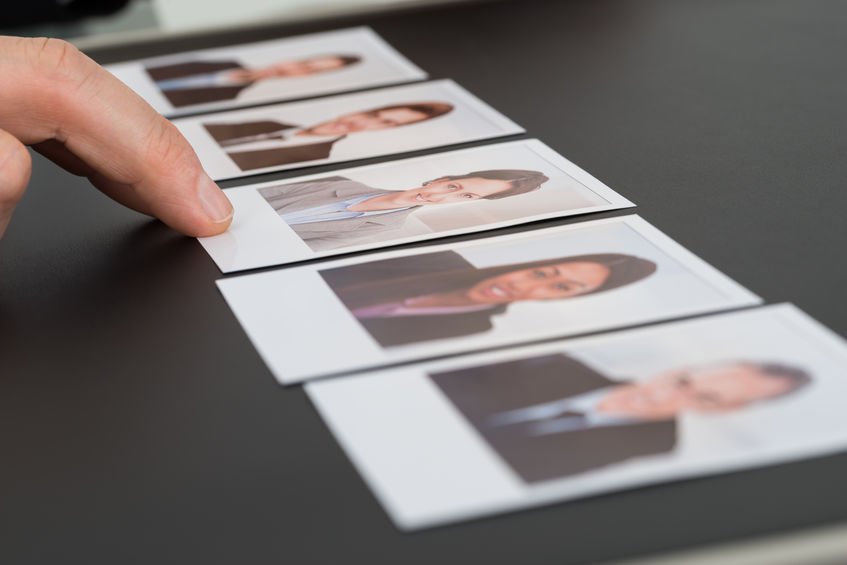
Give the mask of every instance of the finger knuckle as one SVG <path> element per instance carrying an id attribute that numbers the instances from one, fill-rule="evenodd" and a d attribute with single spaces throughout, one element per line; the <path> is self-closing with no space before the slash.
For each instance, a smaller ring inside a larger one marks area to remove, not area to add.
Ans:
<path id="1" fill-rule="evenodd" d="M 147 161 L 167 164 L 171 166 L 183 163 L 192 155 L 189 147 L 182 137 L 178 129 L 170 122 L 161 118 L 156 120 L 147 136 Z"/>
<path id="2" fill-rule="evenodd" d="M 97 96 L 96 75 L 99 67 L 69 42 L 53 38 L 21 38 L 20 42 L 13 44 L 15 48 L 14 60 L 16 75 L 21 78 L 18 91 L 20 102 L 30 113 L 32 122 L 39 124 L 38 138 L 63 138 L 62 126 L 68 121 L 68 116 L 75 116 L 75 110 L 86 105 Z"/>
<path id="3" fill-rule="evenodd" d="M 75 46 L 64 40 L 53 38 L 36 38 L 31 41 L 31 47 L 30 51 L 33 65 L 42 73 L 52 77 L 65 78 L 73 78 L 79 74 L 83 66 L 84 56 Z"/>

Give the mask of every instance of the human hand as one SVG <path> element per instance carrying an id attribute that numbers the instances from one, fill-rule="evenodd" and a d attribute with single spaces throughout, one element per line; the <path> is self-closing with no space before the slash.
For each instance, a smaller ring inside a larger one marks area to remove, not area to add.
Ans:
<path id="1" fill-rule="evenodd" d="M 24 145 L 29 145 L 73 174 L 85 176 L 106 195 L 139 212 L 157 217 L 172 228 L 191 236 L 211 236 L 225 231 L 232 220 L 233 210 L 229 200 L 203 170 L 192 148 L 175 127 L 120 81 L 70 44 L 57 39 L 0 37 L 0 151 L 0 238 L 4 232 L 30 178 L 32 160 Z"/>

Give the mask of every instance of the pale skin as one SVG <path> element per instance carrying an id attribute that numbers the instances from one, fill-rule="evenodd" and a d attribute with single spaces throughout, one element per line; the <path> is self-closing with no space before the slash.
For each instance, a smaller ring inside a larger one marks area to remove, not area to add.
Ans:
<path id="1" fill-rule="evenodd" d="M 688 369 L 676 369 L 656 376 L 643 382 L 618 386 L 597 404 L 598 412 L 631 417 L 642 420 L 661 420 L 672 419 L 682 412 L 721 413 L 739 409 L 755 401 L 772 397 L 787 392 L 791 386 L 789 379 L 765 375 L 756 365 L 749 363 L 734 363 L 730 364 Z"/>
<path id="2" fill-rule="evenodd" d="M 412 206 L 422 206 L 464 202 L 476 200 L 512 189 L 512 184 L 508 181 L 475 177 L 471 178 L 455 179 L 444 177 L 415 188 L 379 195 L 348 207 L 348 210 L 360 212 L 386 210 L 404 208 Z"/>
<path id="3" fill-rule="evenodd" d="M 298 136 L 336 136 L 365 131 L 387 129 L 421 121 L 428 119 L 429 115 L 407 108 L 396 108 L 387 110 L 359 112 L 343 115 L 333 120 L 316 125 L 297 133 Z"/>
<path id="4" fill-rule="evenodd" d="M 156 217 L 174 229 L 189 236 L 210 236 L 224 232 L 232 221 L 233 210 L 229 200 L 203 170 L 194 151 L 178 130 L 130 89 L 70 44 L 57 39 L 0 37 L 0 77 L 15 77 L 5 82 L 0 92 L 0 237 L 5 232 L 16 206 L 26 189 L 31 173 L 31 162 L 27 144 L 73 174 L 87 177 L 97 188 L 113 199 L 141 213 Z"/>
<path id="5" fill-rule="evenodd" d="M 549 300 L 570 298 L 591 292 L 603 285 L 610 273 L 609 268 L 599 263 L 578 261 L 566 261 L 561 263 L 526 269 L 511 271 L 482 280 L 470 288 L 428 296 L 414 302 L 410 307 L 416 308 L 451 306 L 496 305 L 528 300 Z"/>
<path id="6" fill-rule="evenodd" d="M 337 57 L 316 57 L 309 59 L 280 62 L 263 68 L 238 70 L 232 71 L 229 75 L 236 80 L 255 81 L 271 78 L 308 76 L 313 74 L 340 69 L 345 66 L 343 60 Z"/>

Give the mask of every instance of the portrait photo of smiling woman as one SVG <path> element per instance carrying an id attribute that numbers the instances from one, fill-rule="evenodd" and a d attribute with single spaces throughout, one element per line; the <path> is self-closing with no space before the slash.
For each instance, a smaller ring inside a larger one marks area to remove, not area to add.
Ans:
<path id="1" fill-rule="evenodd" d="M 378 255 L 357 256 L 224 279 L 217 284 L 278 379 L 286 384 L 319 376 L 478 350 L 643 324 L 664 319 L 758 303 L 760 299 L 683 248 L 637 216 L 624 216 L 426 247 L 390 250 Z M 458 204 L 457 209 L 471 208 L 473 204 Z M 260 204 L 271 214 L 264 200 Z"/>
<path id="2" fill-rule="evenodd" d="M 360 323 L 380 345 L 387 347 L 485 332 L 492 328 L 491 317 L 506 312 L 511 303 L 524 301 L 565 300 L 610 290 L 640 281 L 656 272 L 656 264 L 648 260 L 625 254 L 609 253 L 566 256 L 523 263 L 477 268 L 452 250 L 361 264 L 320 271 L 320 275 Z"/>

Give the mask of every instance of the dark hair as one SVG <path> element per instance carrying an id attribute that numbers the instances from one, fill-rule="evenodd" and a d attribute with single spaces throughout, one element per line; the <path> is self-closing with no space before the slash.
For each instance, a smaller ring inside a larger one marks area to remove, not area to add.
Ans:
<path id="1" fill-rule="evenodd" d="M 812 381 L 811 375 L 803 369 L 779 363 L 769 362 L 762 363 L 754 362 L 747 362 L 752 366 L 756 367 L 759 372 L 769 377 L 783 380 L 789 382 L 789 388 L 782 392 L 768 397 L 768 400 L 784 396 L 795 392 L 800 389 L 809 385 Z"/>
<path id="2" fill-rule="evenodd" d="M 651 261 L 629 255 L 613 253 L 589 254 L 564 257 L 477 269 L 468 278 L 468 288 L 486 279 L 498 276 L 504 273 L 547 266 L 562 263 L 585 262 L 597 263 L 606 266 L 610 271 L 608 276 L 600 286 L 593 290 L 578 296 L 582 296 L 613 289 L 642 280 L 656 271 L 656 264 Z"/>
<path id="3" fill-rule="evenodd" d="M 356 308 L 402 297 L 408 298 L 447 293 L 471 288 L 484 280 L 510 272 L 572 262 L 592 262 L 604 265 L 609 268 L 609 275 L 599 287 L 576 297 L 609 290 L 636 282 L 652 274 L 657 266 L 651 261 L 628 255 L 613 253 L 577 255 L 477 269 L 455 251 L 440 251 L 407 257 L 399 257 L 321 270 L 321 276 L 349 308 Z M 491 307 L 495 311 L 504 312 L 508 302 Z M 429 268 L 440 265 L 454 265 L 451 269 L 442 270 Z"/>
<path id="4" fill-rule="evenodd" d="M 301 61 L 309 61 L 317 59 L 322 59 L 326 58 L 337 59 L 342 63 L 342 67 L 351 65 L 359 62 L 363 59 L 359 56 L 353 55 L 327 54 L 320 55 L 310 56 Z"/>
<path id="5" fill-rule="evenodd" d="M 589 255 L 574 255 L 507 265 L 501 265 L 479 269 L 472 267 L 437 273 L 437 277 L 425 275 L 414 275 L 406 278 L 406 284 L 412 295 L 421 295 L 470 288 L 483 281 L 506 273 L 566 263 L 586 262 L 604 264 L 609 270 L 609 275 L 603 283 L 593 290 L 576 296 L 584 296 L 638 282 L 656 272 L 656 264 L 649 260 L 618 253 L 597 253 Z"/>
<path id="6" fill-rule="evenodd" d="M 457 180 L 469 178 L 481 178 L 493 180 L 501 180 L 508 181 L 512 187 L 504 191 L 483 197 L 484 199 L 495 200 L 526 193 L 536 190 L 545 182 L 549 180 L 547 176 L 537 171 L 503 169 L 505 170 L 490 170 L 476 171 L 461 175 L 457 175 L 441 177 L 450 180 Z M 439 179 L 434 179 L 423 183 L 425 186 Z"/>
<path id="7" fill-rule="evenodd" d="M 343 66 L 348 66 L 359 62 L 363 59 L 359 56 L 351 55 L 338 55 L 337 58 L 342 62 Z"/>
<path id="8" fill-rule="evenodd" d="M 372 109 L 363 113 L 376 115 L 380 112 L 399 109 L 407 109 L 424 114 L 426 117 L 411 123 L 415 123 L 431 119 L 449 113 L 455 107 L 451 104 L 443 102 L 421 102 L 417 103 L 400 104 L 381 107 Z"/>

